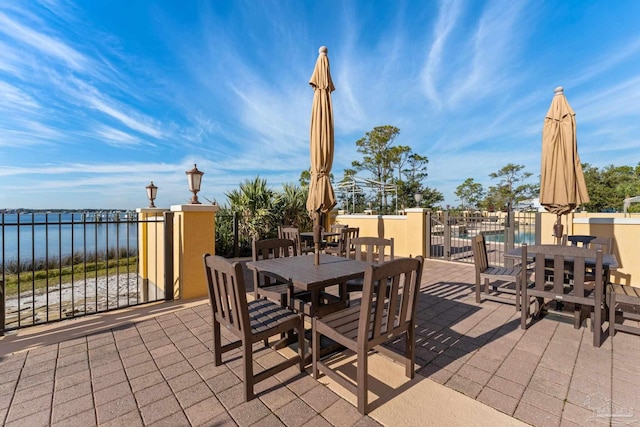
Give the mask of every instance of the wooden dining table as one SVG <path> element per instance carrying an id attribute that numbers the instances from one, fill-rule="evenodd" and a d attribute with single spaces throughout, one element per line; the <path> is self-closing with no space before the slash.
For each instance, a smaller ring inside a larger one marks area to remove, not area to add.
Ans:
<path id="1" fill-rule="evenodd" d="M 363 261 L 324 254 L 320 254 L 319 264 L 315 265 L 313 256 L 303 256 L 285 257 L 247 262 L 247 267 L 262 274 L 279 279 L 290 281 L 294 287 L 300 290 L 309 292 L 310 298 L 308 309 L 305 313 L 313 318 L 331 310 L 331 307 L 321 301 L 321 291 L 332 285 L 340 285 L 338 300 L 334 301 L 337 309 L 344 307 L 349 298 L 346 292 L 346 281 L 354 279 L 363 278 L 366 269 L 369 264 Z"/>

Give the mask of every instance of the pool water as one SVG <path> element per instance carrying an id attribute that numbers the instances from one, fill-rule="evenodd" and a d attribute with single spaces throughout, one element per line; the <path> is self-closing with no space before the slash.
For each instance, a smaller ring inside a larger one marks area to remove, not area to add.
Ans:
<path id="1" fill-rule="evenodd" d="M 515 244 L 521 244 L 526 243 L 527 245 L 531 245 L 535 244 L 535 232 L 530 230 L 516 230 L 514 234 Z M 485 240 L 488 242 L 495 242 L 504 243 L 505 238 L 505 234 L 502 232 L 498 233 L 485 233 Z M 459 234 L 459 238 L 470 238 L 469 234 Z"/>
<path id="2" fill-rule="evenodd" d="M 531 231 L 522 231 L 516 230 L 514 235 L 515 243 L 520 244 L 526 243 L 528 245 L 535 244 L 535 232 Z M 485 240 L 489 242 L 504 242 L 505 238 L 504 233 L 499 233 L 497 234 L 485 234 Z"/>

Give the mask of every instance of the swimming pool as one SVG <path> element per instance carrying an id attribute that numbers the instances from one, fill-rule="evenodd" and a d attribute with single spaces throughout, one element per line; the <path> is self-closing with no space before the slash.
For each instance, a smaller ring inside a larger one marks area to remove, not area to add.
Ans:
<path id="1" fill-rule="evenodd" d="M 525 243 L 529 245 L 535 244 L 535 232 L 531 231 L 522 231 L 516 230 L 514 236 L 514 240 L 516 244 L 521 244 Z M 504 242 L 505 238 L 505 233 L 497 233 L 495 234 L 485 234 L 485 240 L 492 242 Z"/>
<path id="2" fill-rule="evenodd" d="M 531 245 L 535 244 L 535 232 L 530 228 L 522 230 L 516 229 L 514 235 L 514 240 L 516 244 L 521 244 L 526 243 L 527 245 Z M 493 231 L 484 231 L 485 239 L 488 242 L 495 242 L 504 243 L 505 239 L 505 235 L 504 231 L 500 230 Z M 460 238 L 468 239 L 474 236 L 465 233 L 458 236 Z"/>

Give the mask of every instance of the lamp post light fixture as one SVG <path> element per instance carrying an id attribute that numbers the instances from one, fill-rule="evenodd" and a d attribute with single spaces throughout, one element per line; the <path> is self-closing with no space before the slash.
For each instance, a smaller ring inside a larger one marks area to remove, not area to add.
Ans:
<path id="1" fill-rule="evenodd" d="M 414 196 L 414 198 L 416 202 L 416 207 L 419 207 L 423 196 L 422 193 L 415 193 Z"/>
<path id="2" fill-rule="evenodd" d="M 156 207 L 154 203 L 155 198 L 156 198 L 158 187 L 153 184 L 153 180 L 148 186 L 146 186 L 147 196 L 150 201 L 149 208 L 154 208 Z"/>
<path id="3" fill-rule="evenodd" d="M 193 195 L 189 203 L 192 204 L 201 204 L 197 198 L 197 194 L 200 190 L 203 172 L 199 171 L 196 164 L 194 164 L 194 168 L 190 170 L 185 172 L 188 179 L 189 189 L 193 194 Z"/>

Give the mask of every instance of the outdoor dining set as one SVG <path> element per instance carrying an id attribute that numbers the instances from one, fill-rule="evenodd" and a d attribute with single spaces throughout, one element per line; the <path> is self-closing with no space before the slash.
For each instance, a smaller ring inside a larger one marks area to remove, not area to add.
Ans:
<path id="1" fill-rule="evenodd" d="M 318 378 L 320 371 L 355 394 L 359 413 L 367 414 L 367 356 L 372 350 L 403 362 L 407 378 L 414 378 L 415 353 L 414 320 L 424 258 L 393 258 L 393 239 L 359 236 L 358 228 L 340 227 L 338 231 L 328 232 L 323 236 L 334 239 L 326 242 L 318 264 L 303 249 L 301 233 L 294 227 L 282 227 L 278 238 L 253 241 L 253 258 L 246 266 L 253 272 L 253 298 L 248 298 L 242 265 L 220 257 L 204 254 L 204 264 L 213 316 L 214 356 L 216 366 L 222 364 L 222 354 L 241 347 L 243 363 L 244 395 L 246 401 L 253 399 L 255 384 L 294 365 L 302 372 L 310 361 L 313 377 Z M 296 356 L 255 374 L 252 361 L 253 344 L 259 342 L 279 348 L 288 345 L 296 346 Z M 357 354 L 357 374 L 355 382 L 334 371 L 324 358 L 347 348 Z M 382 345 L 387 341 L 404 337 L 404 352 L 399 354 Z M 223 330 L 232 333 L 236 340 L 223 345 Z M 273 336 L 277 337 L 276 343 L 268 340 Z M 356 293 L 359 298 L 349 296 Z"/>
<path id="2" fill-rule="evenodd" d="M 556 244 L 534 245 L 524 245 L 506 252 L 504 265 L 489 265 L 484 235 L 478 235 L 473 240 L 473 252 L 476 274 L 475 286 L 476 303 L 486 299 L 513 304 L 521 315 L 521 328 L 526 329 L 534 322 L 551 312 L 560 316 L 566 315 L 568 309 L 572 307 L 573 311 L 569 313 L 577 330 L 586 319 L 590 320 L 594 346 L 600 348 L 603 320 L 608 320 L 610 337 L 614 336 L 616 330 L 640 334 L 640 329 L 623 323 L 624 319 L 640 320 L 636 310 L 640 307 L 640 294 L 634 286 L 610 283 L 610 272 L 618 267 L 618 262 L 613 250 L 613 239 L 594 236 L 562 236 Z"/>

